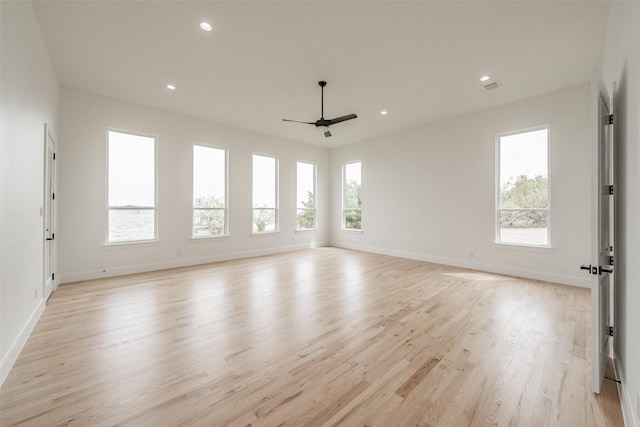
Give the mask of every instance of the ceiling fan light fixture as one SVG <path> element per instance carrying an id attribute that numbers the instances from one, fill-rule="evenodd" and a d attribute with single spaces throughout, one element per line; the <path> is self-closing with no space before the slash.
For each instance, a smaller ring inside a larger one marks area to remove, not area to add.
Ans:
<path id="1" fill-rule="evenodd" d="M 317 128 L 324 136 L 325 137 L 331 137 L 332 135 L 330 131 L 328 126 L 318 126 Z"/>

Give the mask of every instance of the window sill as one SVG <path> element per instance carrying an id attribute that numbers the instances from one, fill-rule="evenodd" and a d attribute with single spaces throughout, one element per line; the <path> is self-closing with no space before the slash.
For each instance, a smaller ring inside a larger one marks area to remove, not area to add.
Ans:
<path id="1" fill-rule="evenodd" d="M 313 233 L 317 232 L 317 229 L 303 229 L 299 230 L 296 230 L 295 233 L 298 234 L 304 234 Z"/>
<path id="2" fill-rule="evenodd" d="M 192 242 L 202 242 L 220 240 L 225 240 L 229 238 L 229 237 L 228 233 L 224 235 L 204 236 L 192 236 L 191 239 Z"/>
<path id="3" fill-rule="evenodd" d="M 154 246 L 159 243 L 159 239 L 152 240 L 135 241 L 117 242 L 107 242 L 103 243 L 103 248 L 108 249 L 121 249 L 134 246 L 139 247 L 150 246 Z"/>
<path id="4" fill-rule="evenodd" d="M 531 252 L 546 253 L 555 253 L 555 247 L 551 246 L 541 246 L 521 244 L 511 243 L 497 242 L 493 242 L 499 249 L 510 250 Z"/>
<path id="5" fill-rule="evenodd" d="M 267 231 L 265 232 L 253 232 L 251 233 L 251 237 L 266 237 L 276 235 L 280 234 L 279 233 L 279 231 Z"/>

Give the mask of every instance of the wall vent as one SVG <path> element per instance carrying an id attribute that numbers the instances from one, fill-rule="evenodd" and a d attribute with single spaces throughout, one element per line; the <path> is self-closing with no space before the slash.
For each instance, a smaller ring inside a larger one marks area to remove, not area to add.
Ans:
<path id="1" fill-rule="evenodd" d="M 483 86 L 486 90 L 491 90 L 498 89 L 500 86 L 498 82 L 493 82 Z"/>

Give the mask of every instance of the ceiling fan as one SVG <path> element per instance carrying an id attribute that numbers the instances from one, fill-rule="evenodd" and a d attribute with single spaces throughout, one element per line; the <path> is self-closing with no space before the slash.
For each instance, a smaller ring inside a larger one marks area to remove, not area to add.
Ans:
<path id="1" fill-rule="evenodd" d="M 357 114 L 350 114 L 343 116 L 331 119 L 324 119 L 324 98 L 323 94 L 324 92 L 324 88 L 327 84 L 326 80 L 318 82 L 318 83 L 321 88 L 321 118 L 314 122 L 308 122 L 293 120 L 286 119 L 282 119 L 283 121 L 299 123 L 308 124 L 314 125 L 321 130 L 325 137 L 329 137 L 332 136 L 328 126 L 332 125 L 349 120 L 357 118 Z"/>

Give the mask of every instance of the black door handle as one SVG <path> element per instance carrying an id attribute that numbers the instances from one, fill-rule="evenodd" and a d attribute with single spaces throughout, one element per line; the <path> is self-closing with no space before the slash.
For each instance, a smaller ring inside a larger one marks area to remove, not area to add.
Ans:
<path id="1" fill-rule="evenodd" d="M 610 269 L 604 268 L 601 266 L 599 266 L 599 274 L 601 275 L 603 273 L 613 273 L 613 269 Z"/>
<path id="2" fill-rule="evenodd" d="M 46 238 L 47 241 L 51 241 L 54 239 L 52 238 Z"/>
<path id="3" fill-rule="evenodd" d="M 599 271 L 597 267 L 589 265 L 581 265 L 580 269 L 582 270 L 586 270 L 590 272 L 590 274 L 594 275 L 598 275 L 599 273 Z"/>

